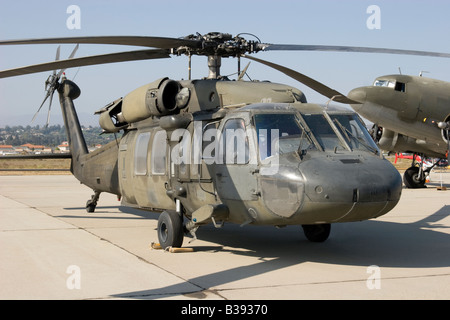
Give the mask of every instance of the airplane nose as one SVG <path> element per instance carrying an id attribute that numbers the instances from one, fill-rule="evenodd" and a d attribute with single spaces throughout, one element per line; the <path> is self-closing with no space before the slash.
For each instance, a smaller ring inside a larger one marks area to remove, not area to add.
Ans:
<path id="1" fill-rule="evenodd" d="M 365 102 L 366 100 L 367 95 L 365 90 L 362 88 L 357 88 L 352 90 L 348 93 L 348 97 L 352 100 L 360 102 L 361 104 Z"/>

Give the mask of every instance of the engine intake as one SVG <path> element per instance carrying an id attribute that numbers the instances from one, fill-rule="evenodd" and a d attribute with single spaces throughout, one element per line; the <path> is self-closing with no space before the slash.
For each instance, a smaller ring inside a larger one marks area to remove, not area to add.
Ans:
<path id="1" fill-rule="evenodd" d="M 190 93 L 188 88 L 182 88 L 179 82 L 165 78 L 161 79 L 141 87 L 133 91 L 124 97 L 119 99 L 99 110 L 96 114 L 100 114 L 99 124 L 106 132 L 113 133 L 125 128 L 131 124 L 148 118 L 154 115 L 158 117 L 167 115 L 176 114 L 187 105 L 189 101 Z"/>

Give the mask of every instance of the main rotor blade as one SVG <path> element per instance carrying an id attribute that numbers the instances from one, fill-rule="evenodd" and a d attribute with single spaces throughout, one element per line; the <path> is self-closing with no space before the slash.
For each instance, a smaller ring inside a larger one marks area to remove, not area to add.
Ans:
<path id="1" fill-rule="evenodd" d="M 371 53 L 398 54 L 407 55 L 429 56 L 434 57 L 441 57 L 450 58 L 450 54 L 448 53 L 431 52 L 425 51 L 410 50 L 398 49 L 378 48 L 366 47 L 344 46 L 316 45 L 303 45 L 281 44 L 259 44 L 260 48 L 265 51 L 275 51 L 273 50 L 282 51 L 319 51 L 342 52 L 348 52 Z"/>
<path id="2" fill-rule="evenodd" d="M 86 66 L 120 62 L 166 58 L 171 58 L 167 50 L 153 49 L 155 50 L 147 50 L 123 52 L 101 55 L 55 61 L 52 62 L 34 65 L 18 68 L 0 71 L 0 78 L 4 78 L 29 74 L 58 69 L 64 69 L 74 67 Z"/>
<path id="3" fill-rule="evenodd" d="M 116 45 L 139 46 L 166 49 L 175 48 L 181 46 L 186 46 L 195 48 L 198 47 L 201 42 L 196 40 L 183 39 L 159 37 L 141 36 L 91 36 L 89 37 L 77 37 L 55 38 L 33 39 L 24 39 L 0 41 L 0 45 L 38 44 L 65 44 L 69 43 L 84 44 L 107 44 Z"/>
<path id="4" fill-rule="evenodd" d="M 350 99 L 343 94 L 335 90 L 330 88 L 323 84 L 309 77 L 298 72 L 280 65 L 263 60 L 252 57 L 247 55 L 242 56 L 246 58 L 255 61 L 273 68 L 283 73 L 307 86 L 319 93 L 337 102 L 348 104 L 359 104 L 361 103 Z"/>

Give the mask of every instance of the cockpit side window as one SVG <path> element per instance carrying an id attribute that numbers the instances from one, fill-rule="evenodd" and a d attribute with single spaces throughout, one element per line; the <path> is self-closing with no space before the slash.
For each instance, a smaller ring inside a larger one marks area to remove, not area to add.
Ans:
<path id="1" fill-rule="evenodd" d="M 395 90 L 401 92 L 405 92 L 405 87 L 406 87 L 405 83 L 399 82 L 397 81 L 395 85 Z"/>
<path id="2" fill-rule="evenodd" d="M 245 164 L 249 162 L 249 143 L 244 120 L 240 118 L 228 119 L 223 128 L 220 142 L 219 155 L 219 163 L 234 164 Z"/>

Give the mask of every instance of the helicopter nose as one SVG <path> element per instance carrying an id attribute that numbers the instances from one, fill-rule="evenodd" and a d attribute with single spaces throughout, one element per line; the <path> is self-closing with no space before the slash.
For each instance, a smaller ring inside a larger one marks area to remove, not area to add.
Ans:
<path id="1" fill-rule="evenodd" d="M 328 222 L 340 222 L 359 221 L 378 217 L 390 211 L 398 202 L 400 198 L 402 187 L 401 177 L 397 170 L 386 160 L 376 157 L 347 157 L 331 156 L 326 159 L 317 159 L 301 166 L 301 170 L 305 178 L 305 193 L 312 206 L 322 211 Z"/>

